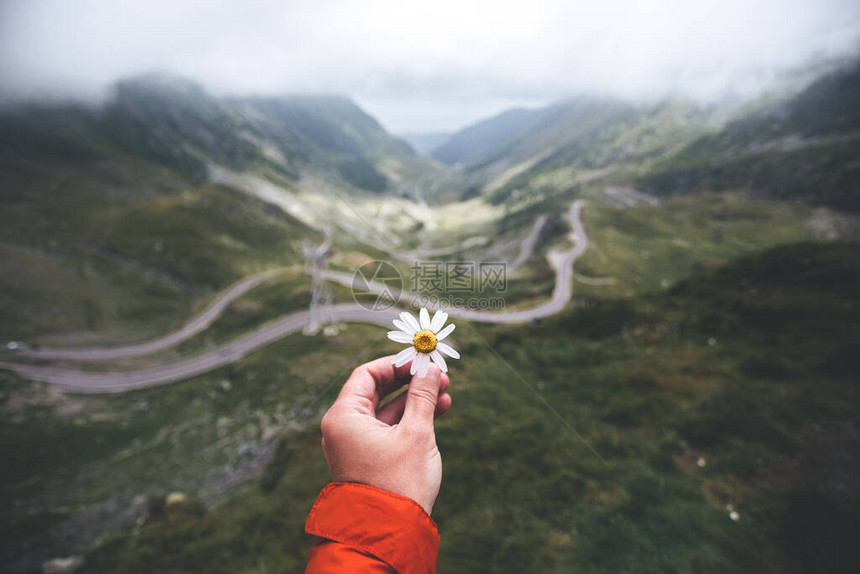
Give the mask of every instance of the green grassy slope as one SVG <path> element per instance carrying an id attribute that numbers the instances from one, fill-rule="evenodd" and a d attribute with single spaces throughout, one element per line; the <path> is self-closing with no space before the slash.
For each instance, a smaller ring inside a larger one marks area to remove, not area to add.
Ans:
<path id="1" fill-rule="evenodd" d="M 739 193 L 708 193 L 679 196 L 655 206 L 643 205 L 631 208 L 594 201 L 589 204 L 585 214 L 592 246 L 576 266 L 576 293 L 578 297 L 613 297 L 638 295 L 663 290 L 694 272 L 720 265 L 750 252 L 781 244 L 814 239 L 815 235 L 810 227 L 811 208 L 798 203 L 759 199 L 752 200 Z"/>
<path id="2" fill-rule="evenodd" d="M 239 363 L 173 385 L 120 395 L 96 396 L 65 395 L 7 372 L 0 372 L 0 457 L 9 463 L 0 475 L 0 566 L 35 557 L 41 560 L 82 550 L 80 546 L 102 541 L 109 534 L 134 528 L 136 518 L 145 515 L 148 499 L 177 489 L 212 504 L 241 493 L 243 482 L 258 476 L 278 437 L 294 435 L 324 403 L 317 398 L 335 380 L 346 376 L 353 367 L 353 360 L 378 334 L 374 328 L 354 326 L 335 340 L 319 336 L 294 335 L 255 353 Z M 337 348 L 351 350 L 337 355 Z"/>
<path id="3" fill-rule="evenodd" d="M 641 166 L 672 152 L 705 133 L 710 111 L 685 102 L 668 102 L 651 105 L 637 105 L 624 101 L 601 98 L 578 97 L 535 110 L 515 110 L 487 120 L 455 134 L 443 152 L 450 153 L 453 161 L 465 162 L 465 175 L 473 188 L 468 192 L 476 194 L 483 190 L 488 198 L 495 203 L 507 201 L 514 192 L 532 191 L 548 180 L 558 180 L 570 186 L 578 175 L 611 167 Z"/>
<path id="4" fill-rule="evenodd" d="M 858 398 L 851 367 L 860 325 L 860 264 L 857 243 L 791 245 L 748 257 L 680 283 L 668 293 L 640 300 L 606 300 L 528 327 L 465 329 L 458 339 L 465 360 L 452 367 L 453 410 L 437 425 L 445 466 L 443 488 L 434 513 L 443 534 L 441 572 L 848 572 L 852 566 L 852 541 L 860 511 L 856 487 Z M 89 556 L 85 572 L 300 571 L 311 541 L 301 532 L 305 515 L 326 474 L 314 430 L 286 439 L 258 487 L 201 518 L 188 513 L 152 519 L 136 536 L 118 539 Z M 606 459 L 601 461 L 541 403 L 516 375 L 483 345 L 484 338 Z"/>
<path id="5" fill-rule="evenodd" d="M 689 103 L 671 102 L 647 106 L 639 106 L 620 101 L 581 99 L 559 106 L 563 113 L 555 122 L 513 146 L 517 158 L 524 159 L 529 152 L 540 159 L 505 185 L 499 193 L 503 196 L 540 174 L 563 170 L 589 171 L 628 164 L 640 165 L 671 152 L 680 145 L 702 134 L 706 126 L 707 111 Z"/>
<path id="6" fill-rule="evenodd" d="M 527 167 L 500 185 L 488 186 L 486 196 L 494 203 L 510 201 L 515 197 L 545 192 L 549 189 L 568 187 L 579 181 L 594 178 L 623 182 L 631 178 L 630 174 L 647 168 L 651 163 L 669 155 L 704 132 L 708 115 L 708 111 L 685 103 L 669 103 L 651 106 L 635 106 L 612 102 L 590 102 L 572 108 L 563 137 L 542 151 L 534 146 L 533 159 L 526 163 Z M 540 145 L 541 140 L 536 138 L 532 146 Z"/>
<path id="7" fill-rule="evenodd" d="M 4 255 L 0 264 L 0 302 L 3 337 L 19 339 L 58 333 L 96 333 L 113 341 L 146 338 L 163 332 L 186 318 L 198 300 L 251 272 L 300 261 L 299 240 L 321 235 L 276 208 L 227 188 L 199 183 L 167 167 L 123 154 L 93 133 L 80 109 L 58 109 L 40 115 L 35 112 L 0 117 L 0 248 Z"/>
<path id="8" fill-rule="evenodd" d="M 795 97 L 779 102 L 729 123 L 723 130 L 700 138 L 673 157 L 664 158 L 641 178 L 641 183 L 652 191 L 665 194 L 704 189 L 746 188 L 775 197 L 799 199 L 853 211 L 860 209 L 860 143 L 860 119 L 856 103 L 860 97 L 860 64 L 854 62 L 819 79 Z"/>

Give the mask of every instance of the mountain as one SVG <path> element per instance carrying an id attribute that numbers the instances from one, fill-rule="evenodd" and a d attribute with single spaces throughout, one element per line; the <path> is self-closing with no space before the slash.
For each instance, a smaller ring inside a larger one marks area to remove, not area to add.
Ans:
<path id="1" fill-rule="evenodd" d="M 614 99 L 582 96 L 536 110 L 514 110 L 481 122 L 454 135 L 444 148 L 444 158 L 464 163 L 463 168 L 473 185 L 483 190 L 492 202 L 503 202 L 518 189 L 530 187 L 529 182 L 556 172 L 564 172 L 564 179 L 572 181 L 575 174 L 625 165 L 642 164 L 667 153 L 702 133 L 709 120 L 710 112 L 687 102 L 670 102 L 648 105 L 641 105 Z"/>
<path id="2" fill-rule="evenodd" d="M 105 107 L 97 112 L 92 128 L 95 132 L 123 151 L 156 163 L 168 166 L 199 181 L 205 180 L 207 175 L 207 163 L 211 162 L 242 170 L 257 161 L 266 160 L 258 145 L 242 134 L 243 120 L 230 106 L 208 94 L 199 86 L 184 79 L 161 75 L 148 75 L 119 82 L 114 89 L 114 94 Z M 285 166 L 282 170 L 284 175 L 293 174 Z"/>
<path id="3" fill-rule="evenodd" d="M 512 109 L 463 129 L 454 134 L 442 145 L 433 150 L 431 155 L 444 163 L 451 165 L 471 162 L 494 153 L 539 125 L 548 114 L 548 110 Z"/>
<path id="4" fill-rule="evenodd" d="M 640 180 L 640 184 L 656 194 L 669 194 L 700 190 L 747 189 L 757 194 L 787 199 L 797 199 L 853 211 L 860 211 L 860 107 L 860 61 L 827 73 L 797 95 L 738 118 L 716 133 L 704 135 L 673 156 L 665 158 Z"/>
<path id="5" fill-rule="evenodd" d="M 745 190 L 753 195 L 801 201 L 860 212 L 860 114 L 860 62 L 853 62 L 831 70 L 804 89 L 768 97 L 739 108 L 730 102 L 705 106 L 677 100 L 648 104 L 594 97 L 576 97 L 536 110 L 514 109 L 480 122 L 457 133 L 432 153 L 437 159 L 450 164 L 461 164 L 470 186 L 470 194 L 482 193 L 492 202 L 501 203 L 516 195 L 529 198 L 545 188 L 564 188 L 586 180 L 635 186 L 659 196 L 697 191 Z"/>
<path id="6" fill-rule="evenodd" d="M 172 167 L 199 180 L 205 179 L 209 162 L 240 170 L 256 168 L 268 169 L 283 177 L 295 179 L 303 167 L 331 170 L 356 187 L 375 192 L 384 191 L 388 184 L 387 178 L 377 170 L 376 163 L 386 156 L 405 158 L 414 155 L 406 142 L 390 137 L 378 123 L 347 98 L 332 96 L 219 99 L 206 93 L 202 88 L 184 79 L 161 75 L 147 75 L 117 83 L 114 97 L 97 116 L 97 129 L 123 150 Z"/>
<path id="7" fill-rule="evenodd" d="M 345 97 L 217 98 L 186 79 L 149 74 L 117 83 L 111 97 L 102 105 L 23 105 L 0 109 L 0 323 L 0 331 L 12 338 L 91 333 L 117 341 L 166 331 L 188 313 L 197 300 L 252 272 L 302 261 L 301 241 L 323 241 L 318 223 L 288 213 L 238 186 L 216 184 L 208 178 L 212 165 L 231 171 L 239 182 L 246 176 L 277 185 L 287 202 L 305 177 L 326 179 L 345 193 L 397 191 L 390 166 L 419 161 L 406 143 L 388 135 L 377 122 Z"/>

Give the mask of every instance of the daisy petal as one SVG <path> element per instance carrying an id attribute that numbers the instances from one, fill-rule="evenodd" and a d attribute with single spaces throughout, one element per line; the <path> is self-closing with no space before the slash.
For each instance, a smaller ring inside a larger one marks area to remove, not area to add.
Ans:
<path id="1" fill-rule="evenodd" d="M 451 323 L 443 329 L 436 334 L 437 340 L 438 342 L 446 338 L 450 333 L 454 331 L 455 327 L 455 324 Z"/>
<path id="2" fill-rule="evenodd" d="M 419 321 L 421 329 L 430 329 L 430 322 L 429 313 L 426 308 L 422 307 L 419 313 Z"/>
<path id="3" fill-rule="evenodd" d="M 408 335 L 408 334 L 401 331 L 388 331 L 387 335 L 390 340 L 400 343 L 408 344 L 412 344 L 413 340 L 413 336 Z"/>
<path id="4" fill-rule="evenodd" d="M 397 319 L 393 319 L 393 325 L 405 333 L 409 334 L 410 336 L 414 336 L 416 331 L 412 329 L 404 322 Z"/>
<path id="5" fill-rule="evenodd" d="M 443 326 L 448 318 L 448 314 L 442 310 L 438 310 L 434 315 L 431 321 L 430 325 L 430 329 L 435 333 L 439 331 Z"/>
<path id="6" fill-rule="evenodd" d="M 422 378 L 426 377 L 429 369 L 430 363 L 430 358 L 428 354 L 419 353 L 419 356 L 415 360 L 419 363 L 415 374 Z"/>
<path id="7" fill-rule="evenodd" d="M 458 352 L 447 344 L 439 342 L 437 345 L 436 349 L 444 353 L 453 358 L 457 359 L 461 358 Z"/>
<path id="8" fill-rule="evenodd" d="M 409 326 L 413 331 L 413 333 L 422 330 L 417 320 L 411 314 L 403 311 L 400 315 L 401 320 Z"/>
<path id="9" fill-rule="evenodd" d="M 431 360 L 432 359 L 443 373 L 447 372 L 447 365 L 445 360 L 441 354 L 436 349 L 430 353 Z"/>
<path id="10" fill-rule="evenodd" d="M 394 366 L 399 367 L 405 364 L 414 358 L 417 353 L 414 347 L 407 347 L 398 353 L 394 358 L 392 362 Z"/>
<path id="11" fill-rule="evenodd" d="M 421 377 L 425 376 L 428 369 L 430 360 L 428 355 L 419 352 L 413 360 L 410 370 L 410 374 L 417 375 Z"/>

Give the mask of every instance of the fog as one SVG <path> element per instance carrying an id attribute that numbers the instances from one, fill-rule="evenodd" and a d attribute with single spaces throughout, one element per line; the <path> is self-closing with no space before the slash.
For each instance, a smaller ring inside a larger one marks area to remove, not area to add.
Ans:
<path id="1" fill-rule="evenodd" d="M 855 54 L 860 36 L 860 3 L 852 0 L 670 0 L 650 2 L 623 0 L 520 2 L 445 0 L 424 3 L 383 0 L 377 2 L 252 0 L 236 1 L 0 0 L 0 98 L 8 101 L 38 97 L 99 98 L 116 79 L 150 70 L 176 73 L 198 81 L 217 94 L 339 93 L 351 96 L 395 132 L 451 130 L 512 105 L 538 105 L 573 94 L 592 93 L 640 99 L 680 96 L 709 99 L 731 95 L 750 96 L 820 62 Z"/>

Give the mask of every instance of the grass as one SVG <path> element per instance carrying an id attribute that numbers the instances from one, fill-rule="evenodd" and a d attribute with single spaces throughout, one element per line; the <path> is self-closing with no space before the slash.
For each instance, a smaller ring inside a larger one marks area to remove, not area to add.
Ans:
<path id="1" fill-rule="evenodd" d="M 74 160 L 43 157 L 41 164 L 24 161 L 4 165 L 0 198 L 5 206 L 0 219 L 0 249 L 4 253 L 0 283 L 2 332 L 14 338 L 46 343 L 121 342 L 158 335 L 185 319 L 192 307 L 241 277 L 263 269 L 301 262 L 298 244 L 305 238 L 318 239 L 319 235 L 273 206 L 224 187 L 206 184 L 199 187 L 170 171 L 113 152 L 107 155 Z M 12 161 L 4 155 L 0 163 Z"/>
<path id="2" fill-rule="evenodd" d="M 802 299 L 790 275 L 803 248 L 811 261 L 838 267 L 856 246 L 838 247 L 829 261 L 815 244 L 712 272 L 724 262 L 762 247 L 807 238 L 808 208 L 729 195 L 702 194 L 673 199 L 657 207 L 622 209 L 591 200 L 585 216 L 593 247 L 576 266 L 583 276 L 617 278 L 614 286 L 576 285 L 583 307 L 529 327 L 458 329 L 458 347 L 468 360 L 453 365 L 456 407 L 438 426 L 447 474 L 435 515 L 444 533 L 439 571 L 561 572 L 566 571 L 783 571 L 818 558 L 815 545 L 785 542 L 809 539 L 806 520 L 823 529 L 818 508 L 835 508 L 839 519 L 851 524 L 854 506 L 839 493 L 809 487 L 805 464 L 814 425 L 855 425 L 850 408 L 857 398 L 845 385 L 852 349 L 844 325 L 855 309 L 851 290 L 821 296 L 835 285 L 857 285 L 856 276 L 811 285 L 813 296 Z M 300 571 L 310 542 L 300 531 L 303 518 L 326 476 L 314 424 L 355 362 L 397 349 L 374 339 L 378 329 L 352 325 L 337 338 L 292 336 L 223 369 L 175 385 L 113 397 L 62 397 L 6 374 L 3 384 L 2 456 L 18 463 L 3 476 L 4 557 L 68 555 L 89 539 L 101 544 L 88 557 L 87 571 Z M 266 266 L 291 262 L 292 223 L 252 201 L 235 210 L 235 192 L 208 186 L 175 193 L 151 194 L 128 208 L 99 207 L 85 212 L 97 223 L 96 243 L 146 267 L 170 268 L 168 285 L 213 285 Z M 264 283 L 235 301 L 210 329 L 166 354 L 185 355 L 227 340 L 271 318 L 308 306 L 308 276 L 300 274 Z M 519 233 L 541 212 L 554 212 L 525 277 L 509 281 L 508 304 L 546 298 L 553 283 L 543 252 L 568 232 L 558 213 L 575 188 L 511 209 L 498 223 L 497 233 Z M 132 519 L 176 489 L 213 508 L 151 514 L 142 528 L 98 518 L 106 500 L 133 509 Z M 153 301 L 133 295 L 143 274 L 132 268 L 122 284 L 139 306 L 115 319 L 120 326 L 151 315 L 151 306 L 169 298 L 185 320 L 190 304 L 167 288 L 146 290 Z M 60 274 L 76 255 L 6 247 L 30 273 Z M 735 287 L 763 274 L 791 293 L 762 306 Z M 485 338 L 610 464 L 604 464 L 482 343 Z M 143 248 L 151 238 L 179 257 L 160 259 Z M 88 258 L 104 274 L 123 280 L 109 258 Z M 789 461 L 798 461 L 804 471 L 772 479 Z M 85 287 L 90 274 L 67 272 L 69 285 Z M 825 544 L 838 559 L 844 549 L 838 536 Z M 738 524 L 727 518 L 726 504 L 743 510 Z M 110 301 L 110 285 L 92 293 L 97 302 Z M 103 310 L 91 328 L 95 333 L 109 324 Z M 83 238 L 85 228 L 69 224 L 62 232 Z M 337 301 L 352 299 L 347 289 L 333 285 Z M 187 254 L 183 245 L 220 245 Z M 703 278 L 669 288 L 691 272 Z M 799 333 L 817 333 L 815 345 L 804 343 Z M 251 230 L 247 224 L 261 217 L 270 225 Z M 39 314 L 50 293 L 31 303 Z M 26 262 L 43 258 L 44 272 Z M 706 470 L 694 465 L 700 455 L 707 459 Z M 787 380 L 775 393 L 773 380 Z"/>
<path id="3" fill-rule="evenodd" d="M 279 210 L 261 202 L 256 202 L 226 188 L 208 186 L 187 193 L 159 198 L 131 208 L 113 209 L 92 209 L 76 218 L 81 227 L 81 233 L 97 231 L 90 239 L 110 254 L 134 261 L 146 267 L 158 268 L 179 282 L 207 287 L 221 287 L 241 277 L 276 263 L 294 263 L 299 261 L 294 244 L 302 238 L 306 228 Z"/>
<path id="4" fill-rule="evenodd" d="M 0 327 L 6 339 L 32 340 L 42 335 L 75 332 L 78 336 L 78 346 L 87 342 L 82 333 L 118 342 L 158 335 L 174 327 L 177 319 L 190 314 L 193 297 L 189 292 L 170 283 L 134 270 L 117 266 L 98 258 L 83 259 L 54 255 L 41 251 L 8 244 L 0 244 Z"/>
<path id="5" fill-rule="evenodd" d="M 0 372 L 0 452 L 4 460 L 16 461 L 2 472 L 0 504 L 4 517 L 0 564 L 35 552 L 43 558 L 70 552 L 83 540 L 96 539 L 124 525 L 104 517 L 114 515 L 110 503 L 134 507 L 135 496 L 148 499 L 170 491 L 181 491 L 210 505 L 238 492 L 245 481 L 258 475 L 280 436 L 291 435 L 305 428 L 340 386 L 331 382 L 345 378 L 353 366 L 354 357 L 369 352 L 368 345 L 378 333 L 378 329 L 352 324 L 335 339 L 318 336 L 293 335 L 249 356 L 239 363 L 169 386 L 119 395 L 79 396 L 55 393 L 41 384 L 24 381 L 10 373 Z M 41 517 L 47 527 L 54 526 L 50 534 L 25 527 Z"/>
<path id="6" fill-rule="evenodd" d="M 853 212 L 860 210 L 856 192 L 858 169 L 856 162 L 860 148 L 858 142 L 837 142 L 827 145 L 812 145 L 789 151 L 772 150 L 765 153 L 750 154 L 736 148 L 727 153 L 720 146 L 719 140 L 704 139 L 699 146 L 693 146 L 678 156 L 663 159 L 655 164 L 652 170 L 639 177 L 639 183 L 655 193 L 663 195 L 693 191 L 731 189 L 747 189 L 770 197 L 799 200 Z"/>
<path id="7" fill-rule="evenodd" d="M 715 267 L 750 252 L 781 244 L 813 239 L 814 235 L 807 224 L 812 210 L 796 203 L 749 199 L 740 194 L 696 194 L 673 198 L 657 206 L 639 206 L 634 209 L 619 207 L 597 201 L 590 201 L 585 211 L 585 221 L 591 242 L 589 250 L 576 265 L 577 275 L 586 277 L 576 283 L 577 297 L 622 297 L 663 290 L 693 272 Z M 595 278 L 610 281 L 591 282 Z"/>
<path id="8" fill-rule="evenodd" d="M 434 514 L 443 535 L 439 572 L 849 572 L 859 507 L 848 468 L 856 464 L 858 392 L 851 380 L 860 313 L 857 243 L 795 245 L 748 256 L 724 268 L 699 273 L 669 291 L 642 298 L 599 301 L 530 326 L 459 328 L 458 346 L 465 359 L 452 365 L 453 410 L 438 422 L 438 439 L 445 463 L 443 487 Z M 310 541 L 302 532 L 302 520 L 327 476 L 313 425 L 284 439 L 258 486 L 203 515 L 153 519 L 135 535 L 117 538 L 88 556 L 85 572 L 301 571 Z M 577 435 L 569 431 L 515 374 L 522 375 L 603 458 L 603 463 Z M 273 368 L 248 383 L 272 389 L 279 369 Z M 486 339 L 513 368 L 501 362 L 481 342 Z M 282 369 L 301 373 L 303 363 L 285 362 Z M 354 364 L 354 358 L 328 350 L 326 355 Z M 729 517 L 728 504 L 740 514 L 736 522 Z M 242 381 L 251 371 L 242 365 Z"/>

